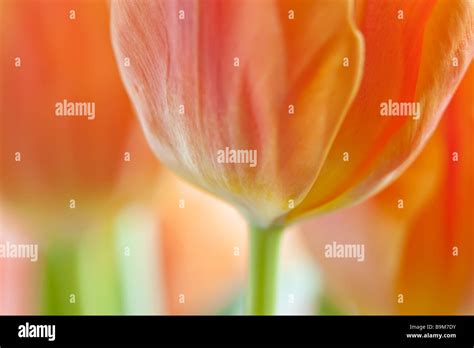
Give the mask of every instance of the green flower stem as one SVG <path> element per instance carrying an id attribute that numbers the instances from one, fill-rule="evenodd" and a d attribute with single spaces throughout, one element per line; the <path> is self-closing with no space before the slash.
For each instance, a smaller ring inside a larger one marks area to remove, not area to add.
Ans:
<path id="1" fill-rule="evenodd" d="M 250 225 L 249 230 L 250 252 L 249 282 L 248 287 L 248 314 L 259 315 L 270 315 L 275 313 L 277 286 L 277 276 L 280 240 L 283 233 L 283 227 L 278 227 L 262 228 Z"/>
<path id="2" fill-rule="evenodd" d="M 44 253 L 39 255 L 43 258 L 42 282 L 41 289 L 41 315 L 76 315 L 81 314 L 80 303 L 80 297 L 77 290 L 78 286 L 77 279 L 78 247 L 74 242 L 56 237 L 45 246 Z M 71 294 L 74 294 L 74 303 L 71 302 Z"/>

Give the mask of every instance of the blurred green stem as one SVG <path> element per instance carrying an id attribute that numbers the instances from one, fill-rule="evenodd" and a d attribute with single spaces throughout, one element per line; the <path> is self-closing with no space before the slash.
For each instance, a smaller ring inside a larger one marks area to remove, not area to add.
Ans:
<path id="1" fill-rule="evenodd" d="M 79 303 L 77 266 L 78 260 L 78 249 L 77 244 L 72 241 L 59 238 L 53 238 L 46 247 L 44 253 L 44 266 L 42 277 L 41 310 L 41 314 L 46 315 L 76 315 L 81 313 Z"/>
<path id="2" fill-rule="evenodd" d="M 277 277 L 280 241 L 283 231 L 283 227 L 277 227 L 263 228 L 256 226 L 250 225 L 249 230 L 250 252 L 250 259 L 248 293 L 248 314 L 259 315 L 270 315 L 275 313 L 277 286 Z"/>

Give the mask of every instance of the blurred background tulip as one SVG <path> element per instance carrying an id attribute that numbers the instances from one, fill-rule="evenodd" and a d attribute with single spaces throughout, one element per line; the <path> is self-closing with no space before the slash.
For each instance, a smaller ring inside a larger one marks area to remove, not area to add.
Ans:
<path id="1" fill-rule="evenodd" d="M 137 3 L 117 0 L 111 3 L 112 36 L 116 57 L 123 79 L 152 148 L 159 159 L 184 178 L 231 203 L 243 213 L 250 225 L 250 311 L 257 314 L 272 313 L 275 298 L 276 268 L 280 235 L 284 226 L 301 218 L 359 202 L 374 194 L 398 177 L 417 156 L 435 129 L 442 114 L 473 57 L 474 49 L 473 2 L 461 0 L 451 1 L 395 1 L 384 3 L 375 0 L 353 1 L 209 1 L 192 2 L 170 1 L 145 1 Z"/>
<path id="2" fill-rule="evenodd" d="M 173 314 L 210 314 L 218 312 L 224 304 L 231 303 L 232 299 L 240 294 L 245 267 L 246 252 L 245 222 L 235 210 L 205 193 L 198 191 L 165 171 L 160 177 L 157 206 L 158 234 L 162 249 L 160 262 L 163 266 L 163 272 L 166 312 Z"/>
<path id="3" fill-rule="evenodd" d="M 115 65 L 109 37 L 108 10 L 106 1 L 7 1 L 1 3 L 1 37 L 2 47 L 0 91 L 1 105 L 0 189 L 1 197 L 7 209 L 14 209 L 43 233 L 69 233 L 80 232 L 94 222 L 100 223 L 106 214 L 112 214 L 124 201 L 141 197 L 147 191 L 157 165 L 151 158 L 142 137 L 136 135 L 137 124 L 123 88 Z M 95 118 L 55 116 L 56 104 L 65 101 L 95 103 Z M 120 185 L 120 181 L 126 181 L 126 185 Z M 117 186 L 125 187 L 121 192 Z"/>
<path id="4" fill-rule="evenodd" d="M 0 37 L 2 56 L 0 60 L 0 94 L 1 116 L 0 139 L 0 197 L 6 215 L 14 214 L 28 226 L 24 232 L 29 233 L 40 249 L 41 304 L 37 307 L 42 313 L 57 314 L 74 314 L 87 311 L 99 314 L 120 312 L 113 295 L 105 294 L 106 284 L 113 288 L 113 279 L 118 278 L 111 269 L 96 267 L 89 263 L 85 272 L 82 251 L 86 247 L 89 260 L 111 260 L 106 250 L 93 249 L 92 245 L 101 243 L 99 238 L 114 238 L 114 218 L 121 209 L 135 201 L 142 202 L 151 200 L 158 166 L 141 134 L 116 68 L 109 35 L 109 13 L 106 1 L 6 1 L 0 2 Z M 57 115 L 57 104 L 65 101 L 75 103 L 94 103 L 93 115 L 66 117 Z M 97 285 L 87 300 L 85 283 L 84 277 Z M 85 234 L 99 234 L 96 241 Z M 91 304 L 92 298 L 103 298 Z M 100 251 L 102 256 L 92 254 Z"/>
<path id="5" fill-rule="evenodd" d="M 303 223 L 304 235 L 317 263 L 321 266 L 327 296 L 345 313 L 359 314 L 474 314 L 473 288 L 474 277 L 472 199 L 474 192 L 472 180 L 473 170 L 472 135 L 474 124 L 474 110 L 472 102 L 472 92 L 474 88 L 474 68 L 472 64 L 449 106 L 437 131 L 416 161 L 389 187 L 365 203 Z M 365 246 L 365 260 L 361 262 L 348 258 L 325 258 L 325 247 L 334 242 L 341 244 L 360 244 Z"/>

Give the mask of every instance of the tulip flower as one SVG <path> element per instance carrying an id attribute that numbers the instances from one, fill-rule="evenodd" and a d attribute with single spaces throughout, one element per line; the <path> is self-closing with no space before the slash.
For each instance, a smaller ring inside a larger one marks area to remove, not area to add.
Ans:
<path id="1" fill-rule="evenodd" d="M 132 100 L 149 143 L 159 159 L 182 177 L 233 204 L 250 222 L 250 312 L 259 314 L 272 313 L 278 246 L 283 227 L 304 217 L 319 214 L 366 199 L 394 180 L 415 158 L 435 129 L 443 112 L 473 57 L 473 2 L 463 0 L 411 1 L 290 1 L 181 1 L 175 0 L 134 2 L 119 0 L 111 3 L 111 24 L 113 45 L 124 83 Z"/>
<path id="2" fill-rule="evenodd" d="M 346 312 L 364 314 L 453 315 L 474 313 L 474 283 L 472 199 L 474 192 L 472 181 L 473 171 L 472 134 L 474 127 L 474 109 L 472 103 L 472 93 L 474 86 L 474 64 L 469 69 L 447 110 L 438 129 L 416 161 L 394 182 L 382 192 L 362 204 L 305 222 L 302 227 L 306 243 L 320 266 L 327 291 L 334 302 Z M 365 261 L 360 263 L 348 258 L 326 258 L 324 248 L 334 242 L 341 244 L 357 243 L 365 246 Z"/>
<path id="3" fill-rule="evenodd" d="M 142 197 L 155 174 L 156 164 L 149 160 L 152 155 L 145 143 L 135 133 L 138 128 L 115 65 L 108 29 L 108 10 L 106 1 L 70 1 L 41 2 L 29 1 L 2 1 L 0 5 L 2 49 L 0 83 L 1 117 L 0 140 L 0 192 L 5 208 L 22 216 L 45 234 L 62 231 L 81 231 L 112 213 L 124 202 Z M 67 113 L 70 105 L 74 115 Z"/>

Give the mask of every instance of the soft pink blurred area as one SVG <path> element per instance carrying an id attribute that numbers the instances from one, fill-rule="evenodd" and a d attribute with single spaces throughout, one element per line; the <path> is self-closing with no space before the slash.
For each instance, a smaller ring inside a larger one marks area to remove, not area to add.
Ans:
<path id="1" fill-rule="evenodd" d="M 403 241 L 402 222 L 384 215 L 374 204 L 367 203 L 363 205 L 347 208 L 337 213 L 333 213 L 304 223 L 303 228 L 308 246 L 312 250 L 316 263 L 322 270 L 327 294 L 335 304 L 350 313 L 385 314 L 393 310 L 394 299 L 392 295 L 393 275 L 397 268 L 399 256 L 399 249 Z M 341 244 L 363 244 L 365 248 L 365 260 L 361 262 L 351 258 L 336 258 L 330 259 L 325 257 L 325 246 L 334 242 Z M 368 226 L 370 220 L 370 231 Z"/>
<path id="2" fill-rule="evenodd" d="M 158 231 L 161 239 L 163 272 L 166 312 L 172 314 L 195 314 L 214 313 L 234 299 L 242 290 L 247 257 L 246 225 L 244 220 L 234 208 L 193 187 L 166 171 L 163 171 L 158 190 L 158 205 L 157 209 Z"/>
<path id="3" fill-rule="evenodd" d="M 40 261 L 33 262 L 29 259 L 25 258 L 9 258 L 0 256 L 0 315 L 29 315 L 38 313 L 39 307 L 39 294 L 38 290 L 41 267 Z M 37 241 L 25 236 L 25 226 L 20 223 L 19 220 L 15 220 L 12 215 L 7 215 L 0 207 L 0 244 L 6 245 L 6 243 L 19 244 L 37 244 Z"/>

